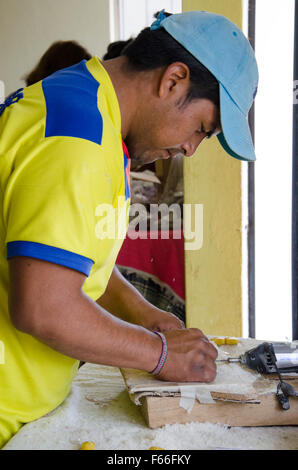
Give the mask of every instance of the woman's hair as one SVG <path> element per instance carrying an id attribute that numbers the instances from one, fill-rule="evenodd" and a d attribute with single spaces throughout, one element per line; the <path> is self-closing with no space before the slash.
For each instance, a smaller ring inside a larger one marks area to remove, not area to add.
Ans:
<path id="1" fill-rule="evenodd" d="M 143 29 L 135 39 L 124 48 L 122 55 L 126 56 L 129 61 L 129 65 L 132 70 L 139 71 L 151 70 L 169 65 L 175 62 L 182 62 L 189 68 L 191 84 L 185 102 L 189 102 L 195 99 L 204 98 L 212 101 L 215 105 L 219 106 L 219 85 L 217 80 L 206 67 L 202 64 L 189 52 L 169 34 L 162 28 L 153 31 L 148 28 Z M 170 12 L 165 15 L 170 16 Z M 157 17 L 158 13 L 154 15 Z"/>
<path id="2" fill-rule="evenodd" d="M 52 44 L 43 55 L 34 69 L 24 77 L 27 86 L 31 85 L 45 78 L 58 70 L 75 64 L 84 59 L 88 60 L 92 57 L 87 50 L 75 41 L 57 41 Z"/>

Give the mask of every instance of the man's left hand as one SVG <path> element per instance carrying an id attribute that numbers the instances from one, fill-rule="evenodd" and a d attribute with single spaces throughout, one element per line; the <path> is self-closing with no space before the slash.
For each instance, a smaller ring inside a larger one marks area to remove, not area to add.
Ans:
<path id="1" fill-rule="evenodd" d="M 143 327 L 152 331 L 161 331 L 159 332 L 167 331 L 173 329 L 184 329 L 186 324 L 172 313 L 157 308 L 153 306 L 147 309 L 137 316 L 136 323 Z"/>

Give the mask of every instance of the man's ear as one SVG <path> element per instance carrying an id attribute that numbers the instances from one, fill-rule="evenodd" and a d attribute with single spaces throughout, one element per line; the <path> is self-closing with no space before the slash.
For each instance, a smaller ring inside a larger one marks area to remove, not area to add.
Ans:
<path id="1" fill-rule="evenodd" d="M 176 62 L 169 65 L 164 71 L 160 79 L 159 88 L 159 97 L 164 99 L 170 96 L 173 97 L 178 98 L 185 95 L 189 89 L 190 81 L 190 72 L 188 66 L 181 62 Z"/>

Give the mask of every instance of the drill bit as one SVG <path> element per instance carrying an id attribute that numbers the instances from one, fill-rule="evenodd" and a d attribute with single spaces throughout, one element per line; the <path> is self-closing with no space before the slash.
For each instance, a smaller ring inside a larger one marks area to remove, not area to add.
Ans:
<path id="1" fill-rule="evenodd" d="M 227 362 L 232 363 L 237 362 L 241 362 L 241 357 L 237 358 L 229 358 L 221 359 L 217 359 L 216 362 Z"/>

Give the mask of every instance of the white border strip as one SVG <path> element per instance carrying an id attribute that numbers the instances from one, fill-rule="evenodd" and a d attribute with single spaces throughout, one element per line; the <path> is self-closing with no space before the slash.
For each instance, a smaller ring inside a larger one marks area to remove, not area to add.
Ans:
<path id="1" fill-rule="evenodd" d="M 242 337 L 248 338 L 249 332 L 249 302 L 248 279 L 248 163 L 244 162 L 241 162 L 241 184 L 242 206 L 242 231 L 241 229 L 242 237 Z M 242 30 L 246 37 L 248 36 L 248 0 L 242 0 Z"/>

